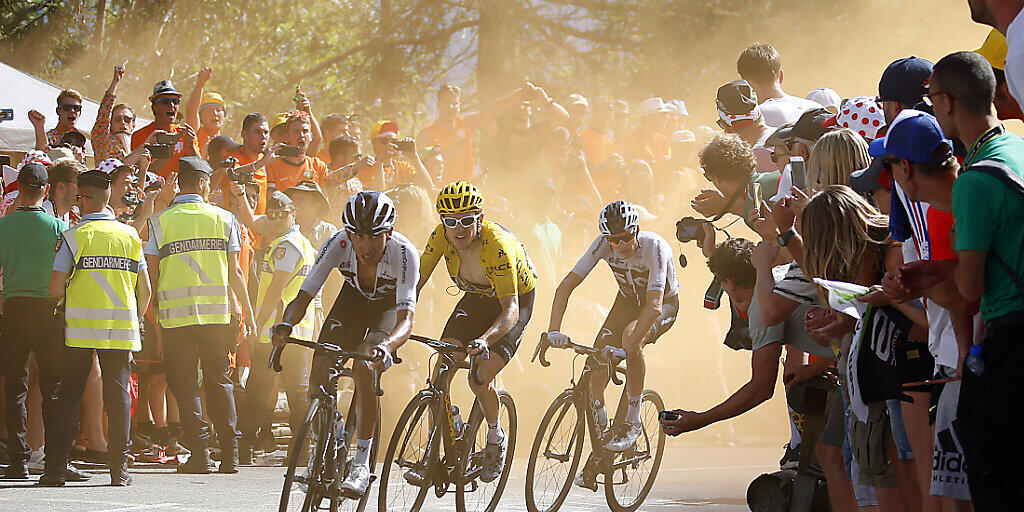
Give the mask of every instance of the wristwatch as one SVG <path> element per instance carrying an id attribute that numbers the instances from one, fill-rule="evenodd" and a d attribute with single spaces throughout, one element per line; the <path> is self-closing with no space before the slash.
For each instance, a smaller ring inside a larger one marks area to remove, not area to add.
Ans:
<path id="1" fill-rule="evenodd" d="M 786 231 L 777 235 L 777 242 L 779 246 L 783 247 L 787 246 L 788 243 L 791 238 L 797 234 L 792 228 Z"/>

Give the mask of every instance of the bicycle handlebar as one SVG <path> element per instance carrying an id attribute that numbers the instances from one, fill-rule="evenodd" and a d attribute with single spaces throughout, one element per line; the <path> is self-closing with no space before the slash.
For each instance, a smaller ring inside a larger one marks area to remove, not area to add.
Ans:
<path id="1" fill-rule="evenodd" d="M 617 385 L 622 385 L 623 381 L 617 377 L 618 373 L 625 373 L 626 369 L 618 365 L 620 360 L 612 360 L 618 358 L 609 358 L 602 349 L 577 344 L 570 341 L 569 345 L 565 348 L 571 349 L 578 354 L 592 357 L 604 364 L 611 370 L 610 373 L 611 380 Z M 546 358 L 547 349 L 552 347 L 547 338 L 547 332 L 540 334 L 540 340 L 530 361 L 538 360 L 543 367 L 547 367 L 551 364 Z"/>
<path id="2" fill-rule="evenodd" d="M 336 345 L 327 343 L 320 343 L 292 338 L 288 338 L 287 343 L 294 344 L 313 349 L 318 352 L 334 359 L 354 359 L 369 362 L 377 362 L 383 359 L 383 348 L 377 346 L 371 356 L 360 352 L 348 351 Z M 277 372 L 281 372 L 283 368 L 280 361 L 285 346 L 273 346 L 268 367 Z M 380 372 L 374 371 L 376 396 L 383 396 L 383 391 L 380 386 Z M 396 354 L 393 359 L 394 364 L 399 364 L 403 361 Z"/>
<path id="3" fill-rule="evenodd" d="M 420 342 L 432 348 L 439 353 L 445 354 L 460 353 L 470 355 L 471 362 L 469 367 L 470 377 L 477 386 L 482 386 L 486 384 L 478 378 L 478 366 L 476 354 L 469 354 L 467 347 L 450 343 L 421 335 L 411 334 L 410 339 Z"/>

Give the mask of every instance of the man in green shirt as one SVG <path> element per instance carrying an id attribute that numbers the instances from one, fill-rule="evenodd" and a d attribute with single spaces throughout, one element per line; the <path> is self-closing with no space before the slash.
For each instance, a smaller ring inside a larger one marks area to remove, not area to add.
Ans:
<path id="1" fill-rule="evenodd" d="M 973 340 L 982 347 L 983 371 L 964 370 L 958 413 L 968 481 L 975 510 L 1005 510 L 1009 504 L 1024 503 L 1024 488 L 1019 484 L 1024 476 L 1024 444 L 1018 439 L 1024 428 L 1024 385 L 1018 376 L 1024 365 L 1024 345 L 1020 338 L 1024 328 L 1024 291 L 1017 286 L 1024 274 L 1024 195 L 999 178 L 978 169 L 987 163 L 1007 168 L 1011 179 L 1024 175 L 1024 140 L 1006 131 L 992 112 L 995 84 L 994 71 L 985 59 L 975 52 L 956 52 L 945 57 L 935 64 L 930 82 L 929 93 L 939 125 L 947 136 L 957 138 L 969 148 L 962 171 L 952 185 L 952 206 L 956 234 L 955 243 L 959 260 L 954 273 L 954 280 L 963 299 L 970 304 L 980 300 L 980 311 L 986 323 L 985 340 Z"/>
<path id="2" fill-rule="evenodd" d="M 80 481 L 90 478 L 67 464 L 72 439 L 61 439 L 62 412 L 60 408 L 59 386 L 61 374 L 61 359 L 64 347 L 54 316 L 56 303 L 49 297 L 49 283 L 60 233 L 68 227 L 64 222 L 46 213 L 41 205 L 49 189 L 47 169 L 39 164 L 28 164 L 21 168 L 18 178 L 19 193 L 17 210 L 0 219 L 0 270 L 3 278 L 0 359 L 3 374 L 6 408 L 4 418 L 9 436 L 10 464 L 2 476 L 7 479 L 28 479 L 27 463 L 31 450 L 26 441 L 27 413 L 25 402 L 28 391 L 28 369 L 29 355 L 34 353 L 39 372 L 39 386 L 43 398 L 42 411 L 45 430 L 45 470 L 38 484 L 44 486 L 61 486 L 67 481 Z"/>

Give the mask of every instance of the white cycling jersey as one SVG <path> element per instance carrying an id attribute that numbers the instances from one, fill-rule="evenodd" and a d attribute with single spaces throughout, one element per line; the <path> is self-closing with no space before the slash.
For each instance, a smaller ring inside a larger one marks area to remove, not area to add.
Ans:
<path id="1" fill-rule="evenodd" d="M 348 231 L 343 229 L 328 239 L 320 250 L 313 266 L 301 286 L 301 290 L 315 296 L 323 285 L 332 269 L 337 268 L 345 280 L 345 286 L 351 286 L 367 299 L 376 301 L 394 299 L 396 310 L 404 310 L 415 311 L 416 301 L 416 287 L 419 276 L 419 253 L 415 246 L 403 235 L 395 231 L 386 243 L 384 253 L 377 267 L 374 287 L 365 290 L 360 284 L 357 275 L 357 255 L 349 238 Z"/>
<path id="2" fill-rule="evenodd" d="M 640 247 L 628 258 L 622 258 L 615 254 L 605 235 L 599 236 L 577 262 L 572 271 L 583 279 L 589 274 L 600 260 L 605 260 L 611 268 L 622 294 L 643 303 L 646 292 L 653 290 L 662 290 L 665 298 L 674 297 L 678 292 L 678 283 L 675 271 L 671 247 L 665 239 L 656 233 L 645 231 L 638 231 L 637 238 Z"/>

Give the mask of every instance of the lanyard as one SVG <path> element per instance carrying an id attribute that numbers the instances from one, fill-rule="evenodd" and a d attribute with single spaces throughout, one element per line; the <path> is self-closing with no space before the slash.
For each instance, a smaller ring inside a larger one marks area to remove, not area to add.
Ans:
<path id="1" fill-rule="evenodd" d="M 979 136 L 970 149 L 967 156 L 964 161 L 964 168 L 968 167 L 975 162 L 972 161 L 977 155 L 985 144 L 1001 134 L 1005 131 L 1005 127 L 1000 124 L 988 130 Z"/>

